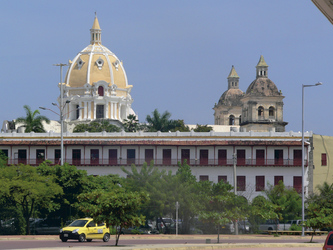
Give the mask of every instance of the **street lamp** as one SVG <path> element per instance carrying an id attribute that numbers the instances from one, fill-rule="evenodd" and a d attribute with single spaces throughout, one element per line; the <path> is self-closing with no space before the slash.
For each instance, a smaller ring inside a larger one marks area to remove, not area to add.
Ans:
<path id="1" fill-rule="evenodd" d="M 43 110 L 48 110 L 58 115 L 60 119 L 61 127 L 61 162 L 61 166 L 63 166 L 64 162 L 64 153 L 63 155 L 64 150 L 63 133 L 63 125 L 64 115 L 66 115 L 73 111 L 78 110 L 80 110 L 84 108 L 82 107 L 78 107 L 75 109 L 68 112 L 64 114 L 63 111 L 66 105 L 66 104 L 70 103 L 70 100 L 66 100 L 65 104 L 62 108 L 56 103 L 52 103 L 53 106 L 57 106 L 59 109 L 59 113 L 51 109 L 43 107 L 38 107 Z"/>
<path id="2" fill-rule="evenodd" d="M 307 87 L 312 87 L 322 85 L 321 81 L 317 83 L 312 85 L 303 85 L 302 83 L 302 223 L 304 224 L 305 219 L 304 216 L 304 201 L 305 197 L 304 190 L 304 88 Z M 304 226 L 302 226 L 302 236 L 304 236 Z"/>

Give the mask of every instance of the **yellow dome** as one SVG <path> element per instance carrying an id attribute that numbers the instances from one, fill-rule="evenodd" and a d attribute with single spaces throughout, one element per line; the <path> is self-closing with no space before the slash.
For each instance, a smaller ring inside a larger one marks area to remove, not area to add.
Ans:
<path id="1" fill-rule="evenodd" d="M 101 81 L 107 83 L 107 86 L 113 86 L 119 90 L 123 89 L 124 90 L 133 87 L 128 85 L 127 78 L 124 67 L 116 55 L 107 48 L 101 44 L 101 30 L 96 16 L 94 22 L 92 29 L 90 30 L 91 36 L 91 43 L 80 52 L 76 56 L 73 61 L 69 61 L 69 67 L 65 79 L 66 86 L 72 88 L 86 88 L 88 83 L 91 87 L 92 86 Z M 117 95 L 123 95 L 122 91 L 117 91 Z"/>

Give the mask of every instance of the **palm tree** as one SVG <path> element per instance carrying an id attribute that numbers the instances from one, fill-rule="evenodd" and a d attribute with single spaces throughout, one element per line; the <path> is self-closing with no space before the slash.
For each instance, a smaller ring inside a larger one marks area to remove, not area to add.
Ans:
<path id="1" fill-rule="evenodd" d="M 50 122 L 50 121 L 46 116 L 40 115 L 40 113 L 38 109 L 32 112 L 30 106 L 26 105 L 24 105 L 24 108 L 26 112 L 26 117 L 20 117 L 16 119 L 16 123 L 20 123 L 24 124 L 21 126 L 26 128 L 25 131 L 26 133 L 33 132 L 40 133 L 45 132 L 42 122 L 45 121 L 48 125 Z"/>
<path id="2" fill-rule="evenodd" d="M 167 111 L 166 111 L 161 115 L 156 108 L 152 113 L 152 117 L 149 115 L 147 115 L 146 120 L 148 123 L 148 130 L 151 132 L 161 131 L 162 132 L 169 132 L 170 122 L 171 113 L 170 113 Z"/>
<path id="3" fill-rule="evenodd" d="M 123 126 L 124 126 L 124 130 L 127 132 L 135 132 L 140 129 L 139 121 L 136 116 L 136 115 L 131 114 L 129 115 L 128 115 L 127 119 L 124 119 Z"/>

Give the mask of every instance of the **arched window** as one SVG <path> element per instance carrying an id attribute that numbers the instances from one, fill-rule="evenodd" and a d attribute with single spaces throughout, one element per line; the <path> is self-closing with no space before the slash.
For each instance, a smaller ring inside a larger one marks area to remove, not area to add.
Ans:
<path id="1" fill-rule="evenodd" d="M 261 105 L 259 108 L 258 106 L 258 117 L 259 119 L 263 119 L 264 117 L 264 109 Z"/>
<path id="2" fill-rule="evenodd" d="M 103 86 L 99 86 L 98 89 L 98 95 L 100 96 L 104 96 L 104 90 Z"/>
<path id="3" fill-rule="evenodd" d="M 239 117 L 239 126 L 241 123 L 241 114 Z"/>
<path id="4" fill-rule="evenodd" d="M 275 115 L 275 108 L 271 106 L 270 108 L 269 106 L 269 117 L 274 117 Z"/>
<path id="5" fill-rule="evenodd" d="M 229 118 L 229 125 L 235 125 L 235 117 L 232 115 L 230 115 Z"/>

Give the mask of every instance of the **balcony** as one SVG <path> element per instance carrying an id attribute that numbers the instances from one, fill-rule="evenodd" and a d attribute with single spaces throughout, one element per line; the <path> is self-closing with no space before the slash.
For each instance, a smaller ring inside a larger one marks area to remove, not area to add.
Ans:
<path id="1" fill-rule="evenodd" d="M 65 162 L 71 165 L 80 166 L 129 166 L 134 163 L 137 166 L 142 166 L 146 159 L 65 159 Z M 236 166 L 250 166 L 254 167 L 259 166 L 273 166 L 296 167 L 302 165 L 302 161 L 299 159 L 236 159 Z M 187 161 L 190 166 L 233 166 L 235 160 L 231 159 L 190 159 Z M 26 164 L 28 165 L 37 166 L 44 161 L 41 159 L 8 159 L 8 165 Z M 181 159 L 154 159 L 154 166 L 177 166 Z M 60 159 L 48 159 L 53 165 L 60 164 Z M 308 166 L 307 160 L 305 160 L 304 165 Z"/>

